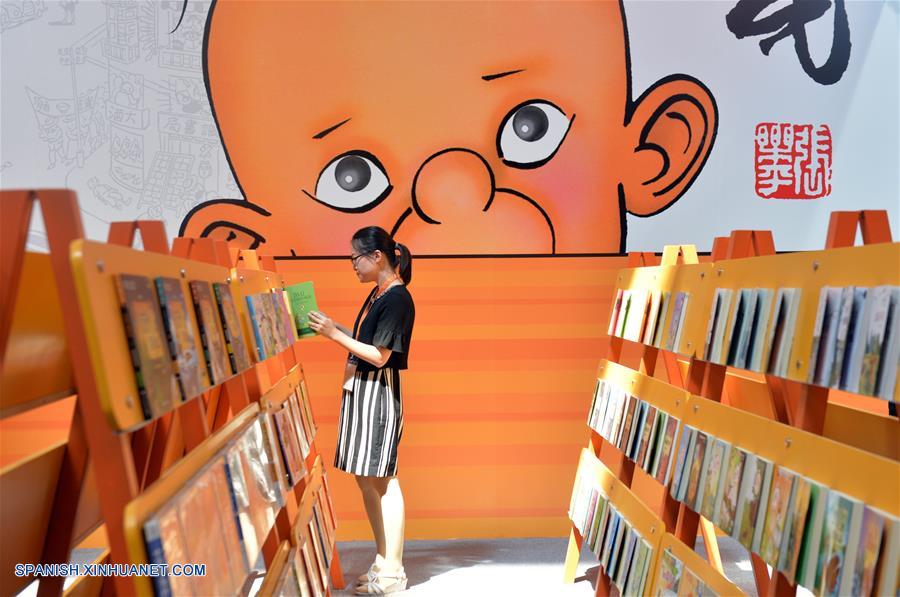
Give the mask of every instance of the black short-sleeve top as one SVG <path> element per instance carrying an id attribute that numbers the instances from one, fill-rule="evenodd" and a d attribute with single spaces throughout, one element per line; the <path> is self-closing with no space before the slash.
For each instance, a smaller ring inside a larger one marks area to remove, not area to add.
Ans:
<path id="1" fill-rule="evenodd" d="M 408 368 L 408 359 L 415 316 L 415 309 L 412 297 L 405 285 L 395 285 L 387 289 L 372 305 L 364 319 L 360 320 L 372 296 L 367 297 L 360 311 L 354 326 L 354 338 L 363 343 L 390 349 L 392 353 L 384 367 L 402 370 Z M 375 366 L 361 359 L 357 359 L 357 371 L 368 371 L 377 370 Z"/>

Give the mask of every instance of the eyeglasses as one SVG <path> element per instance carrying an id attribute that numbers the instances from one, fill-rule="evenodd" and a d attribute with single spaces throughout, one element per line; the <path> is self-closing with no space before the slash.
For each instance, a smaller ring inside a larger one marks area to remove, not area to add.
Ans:
<path id="1" fill-rule="evenodd" d="M 371 253 L 362 253 L 364 254 L 351 255 L 350 257 L 351 263 L 352 263 L 354 267 L 356 267 L 357 261 L 361 258 L 365 256 L 371 255 Z"/>

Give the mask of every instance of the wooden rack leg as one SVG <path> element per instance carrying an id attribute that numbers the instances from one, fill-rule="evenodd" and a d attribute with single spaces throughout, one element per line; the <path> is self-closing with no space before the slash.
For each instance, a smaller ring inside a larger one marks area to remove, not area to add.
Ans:
<path id="1" fill-rule="evenodd" d="M 344 589 L 346 585 L 338 554 L 337 546 L 336 543 L 332 551 L 330 574 L 333 587 L 338 590 Z"/>
<path id="2" fill-rule="evenodd" d="M 796 585 L 790 583 L 786 577 L 780 572 L 773 570 L 773 575 L 767 587 L 767 592 L 764 597 L 792 597 L 796 595 Z"/>
<path id="3" fill-rule="evenodd" d="M 768 595 L 768 592 L 770 581 L 766 563 L 755 553 L 751 552 L 750 554 L 753 573 L 758 595 L 763 596 Z"/>
<path id="4" fill-rule="evenodd" d="M 580 555 L 583 539 L 577 529 L 572 524 L 566 555 L 564 570 L 564 584 L 570 584 L 574 582 L 578 564 L 580 559 Z"/>

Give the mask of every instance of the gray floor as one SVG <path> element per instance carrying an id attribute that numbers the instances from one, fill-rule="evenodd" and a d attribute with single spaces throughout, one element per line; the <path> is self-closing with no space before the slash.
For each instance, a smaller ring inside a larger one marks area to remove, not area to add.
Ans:
<path id="1" fill-rule="evenodd" d="M 404 565 L 410 581 L 409 590 L 402 594 L 412 597 L 427 596 L 464 595 L 468 597 L 490 597 L 515 594 L 521 596 L 589 596 L 594 594 L 598 569 L 596 558 L 587 549 L 582 556 L 574 585 L 562 585 L 562 577 L 567 539 L 536 539 L 451 540 L 445 541 L 406 541 Z M 337 545 L 348 586 L 346 590 L 332 592 L 335 597 L 353 594 L 355 578 L 366 570 L 374 557 L 374 545 L 368 542 L 342 542 Z M 720 550 L 726 575 L 747 593 L 756 595 L 747 552 L 739 543 L 727 538 L 720 538 Z M 703 553 L 702 540 L 698 545 L 698 552 Z"/>

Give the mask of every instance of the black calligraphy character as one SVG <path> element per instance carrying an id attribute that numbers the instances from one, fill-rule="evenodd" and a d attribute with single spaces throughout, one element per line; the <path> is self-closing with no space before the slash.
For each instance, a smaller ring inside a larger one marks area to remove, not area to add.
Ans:
<path id="1" fill-rule="evenodd" d="M 794 0 L 788 5 L 762 18 L 756 19 L 763 11 L 778 0 L 739 0 L 735 6 L 726 16 L 727 28 L 739 39 L 773 33 L 775 34 L 760 41 L 760 47 L 764 55 L 768 56 L 771 49 L 776 43 L 788 37 L 793 37 L 796 54 L 805 73 L 821 85 L 830 85 L 839 81 L 848 67 L 851 49 L 849 24 L 844 0 L 834 0 L 834 24 L 831 50 L 827 59 L 820 67 L 815 64 L 810 54 L 806 24 L 823 16 L 832 5 L 832 0 Z"/>

